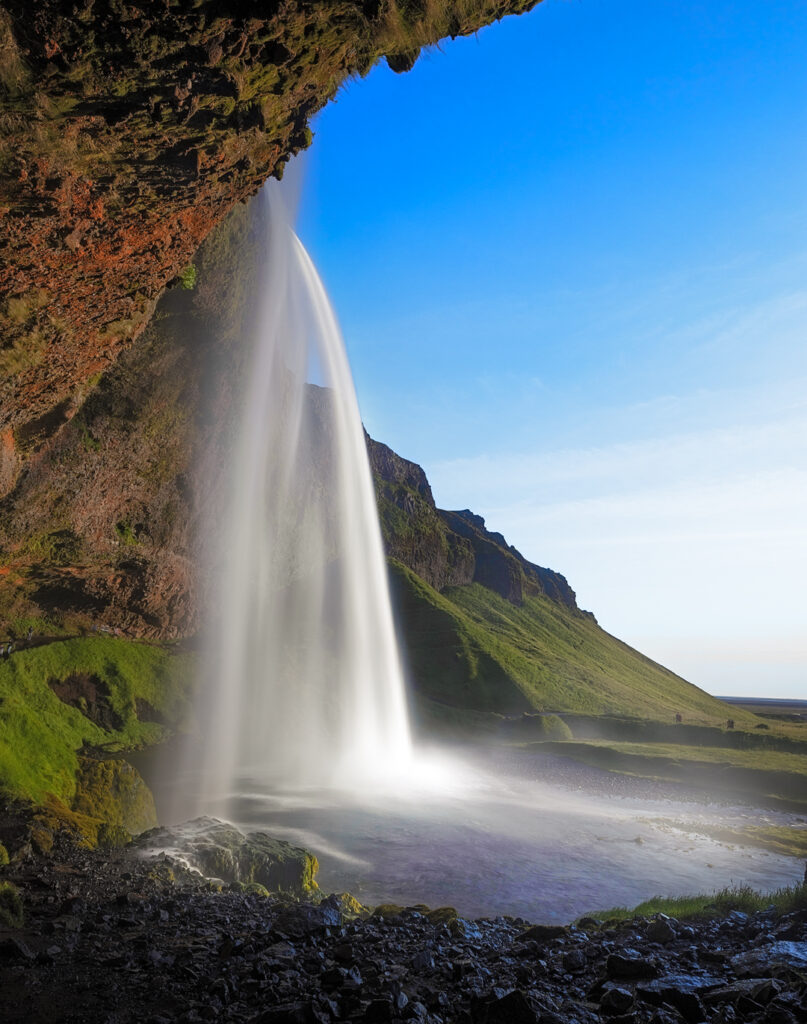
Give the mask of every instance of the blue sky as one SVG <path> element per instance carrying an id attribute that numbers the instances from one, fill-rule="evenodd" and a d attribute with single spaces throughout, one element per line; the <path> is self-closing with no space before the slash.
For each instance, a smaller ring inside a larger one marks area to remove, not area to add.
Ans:
<path id="1" fill-rule="evenodd" d="M 536 10 L 425 54 L 410 74 L 395 76 L 383 65 L 347 87 L 315 122 L 299 231 L 321 270 L 342 323 L 366 425 L 371 433 L 426 468 L 441 507 L 472 507 L 532 559 L 563 572 L 606 628 L 713 692 L 807 696 L 807 437 L 807 257 L 807 2 L 702 3 L 545 0 Z"/>

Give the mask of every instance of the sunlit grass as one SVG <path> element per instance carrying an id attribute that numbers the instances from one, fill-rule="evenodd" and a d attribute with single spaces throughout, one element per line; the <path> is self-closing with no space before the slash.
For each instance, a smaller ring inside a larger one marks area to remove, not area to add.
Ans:
<path id="1" fill-rule="evenodd" d="M 677 897 L 654 897 L 633 908 L 618 907 L 583 915 L 605 922 L 664 914 L 679 920 L 700 920 L 724 916 L 733 911 L 752 913 L 773 908 L 780 914 L 807 909 L 807 885 L 797 885 L 778 889 L 768 893 L 757 892 L 749 887 L 736 887 L 726 888 L 712 894 L 688 895 Z"/>
<path id="2" fill-rule="evenodd" d="M 693 761 L 769 771 L 781 771 L 807 774 L 807 744 L 803 754 L 761 749 L 744 750 L 721 747 L 694 746 L 665 743 L 643 743 L 613 742 L 606 740 L 591 740 L 587 742 L 592 746 L 608 748 L 615 751 L 640 757 L 665 758 L 675 761 Z"/>
<path id="3" fill-rule="evenodd" d="M 18 652 L 0 662 L 0 793 L 42 803 L 49 793 L 69 804 L 74 795 L 79 750 L 87 746 L 112 751 L 140 747 L 159 741 L 167 734 L 165 725 L 138 719 L 135 700 L 144 699 L 170 723 L 185 715 L 192 672 L 188 654 L 174 654 L 165 648 L 107 637 L 69 639 Z M 64 680 L 77 673 L 98 677 L 108 688 L 110 705 L 121 721 L 121 728 L 107 731 L 94 723 L 77 708 L 62 702 L 49 687 L 50 680 Z"/>
<path id="4" fill-rule="evenodd" d="M 427 697 L 465 709 L 510 713 L 519 711 L 580 712 L 592 715 L 621 715 L 672 723 L 680 713 L 688 724 L 722 726 L 732 716 L 738 728 L 753 729 L 759 720 L 741 709 L 737 712 L 605 632 L 592 620 L 542 595 L 527 597 L 519 607 L 479 584 L 435 590 L 400 563 L 393 562 L 395 593 L 404 622 L 411 668 L 419 691 Z"/>

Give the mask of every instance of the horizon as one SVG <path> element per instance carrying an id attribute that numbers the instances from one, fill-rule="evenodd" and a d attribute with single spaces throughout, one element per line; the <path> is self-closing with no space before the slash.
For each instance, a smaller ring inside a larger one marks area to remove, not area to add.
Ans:
<path id="1" fill-rule="evenodd" d="M 379 64 L 364 81 L 354 81 L 316 119 L 301 210 L 300 234 L 316 260 L 342 323 L 366 426 L 371 434 L 425 469 L 440 508 L 471 508 L 530 560 L 560 572 L 608 631 L 714 695 L 797 697 L 807 692 L 807 653 L 799 581 L 807 569 L 807 347 L 803 345 L 807 314 L 803 135 L 797 131 L 807 100 L 800 59 L 807 39 L 807 6 L 720 3 L 706 11 L 698 5 L 570 5 L 545 0 L 538 8 L 422 55 L 412 72 L 398 76 Z"/>

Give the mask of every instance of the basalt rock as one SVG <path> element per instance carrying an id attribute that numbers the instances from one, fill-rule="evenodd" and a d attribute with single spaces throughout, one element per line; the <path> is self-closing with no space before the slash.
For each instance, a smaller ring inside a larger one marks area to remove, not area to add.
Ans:
<path id="1" fill-rule="evenodd" d="M 375 479 L 381 525 L 388 555 L 404 564 L 438 591 L 448 587 L 478 583 L 498 593 L 512 603 L 521 604 L 526 595 L 543 594 L 578 614 L 585 614 L 578 609 L 574 592 L 562 575 L 529 562 L 498 533 L 486 530 L 484 519 L 470 511 L 446 511 L 437 509 L 427 477 L 420 466 L 399 456 L 387 446 L 367 437 L 367 447 Z"/>
<path id="2" fill-rule="evenodd" d="M 78 411 L 94 378 L 113 364 L 124 348 L 145 329 L 163 289 L 172 283 L 191 287 L 195 276 L 188 267 L 199 244 L 238 202 L 251 196 L 271 174 L 279 177 L 288 158 L 310 144 L 309 120 L 351 75 L 364 75 L 384 54 L 395 71 L 411 68 L 421 48 L 447 36 L 465 35 L 504 15 L 529 10 L 537 0 L 477 0 L 459 3 L 274 0 L 260 5 L 203 0 L 193 4 L 155 4 L 149 0 L 115 0 L 68 5 L 51 0 L 8 0 L 0 11 L 0 245 L 4 254 L 0 284 L 0 483 L 10 489 L 25 458 L 59 431 Z"/>
<path id="3" fill-rule="evenodd" d="M 244 834 L 233 826 L 212 818 L 200 818 L 180 826 L 157 828 L 144 833 L 138 840 L 138 848 L 148 850 L 160 850 L 172 861 L 190 865 L 202 874 L 231 883 L 256 883 L 271 892 L 302 894 L 317 890 L 315 878 L 319 866 L 316 857 L 307 851 L 259 831 Z M 302 911 L 292 913 L 286 925 L 290 935 L 304 934 L 317 928 L 341 923 L 342 914 L 338 901 L 312 909 L 315 920 L 309 920 Z"/>
<path id="4" fill-rule="evenodd" d="M 807 990 L 803 973 L 778 962 L 767 977 L 740 979 L 731 963 L 745 954 L 771 945 L 778 927 L 794 928 L 805 942 L 807 925 L 797 912 L 780 919 L 765 913 L 748 915 L 762 942 L 756 947 L 742 930 L 723 930 L 718 921 L 694 921 L 691 935 L 669 941 L 661 950 L 644 937 L 645 920 L 628 921 L 613 929 L 569 929 L 542 944 L 539 956 L 525 955 L 531 943 L 518 943 L 525 922 L 500 917 L 472 922 L 469 936 L 451 933 L 450 924 L 420 906 L 348 920 L 337 909 L 344 897 L 260 895 L 230 887 L 222 891 L 180 863 L 133 852 L 92 853 L 75 849 L 65 860 L 30 861 L 7 869 L 25 904 L 25 920 L 0 927 L 0 980 L 4 1017 L 8 1024 L 114 1020 L 122 1024 L 202 1021 L 251 1022 L 421 1021 L 430 1024 L 596 1024 L 603 1021 L 634 1024 L 791 1024 L 802 1021 Z M 658 958 L 662 976 L 655 980 L 603 981 L 603 966 L 611 954 L 631 958 Z M 718 949 L 725 955 L 720 966 L 705 970 L 693 965 L 705 951 Z M 586 954 L 580 973 L 570 975 L 563 962 L 573 949 Z"/>

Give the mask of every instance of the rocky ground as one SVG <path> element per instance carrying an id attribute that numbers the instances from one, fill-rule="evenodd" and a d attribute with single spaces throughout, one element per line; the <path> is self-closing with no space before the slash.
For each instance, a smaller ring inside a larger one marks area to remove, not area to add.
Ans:
<path id="1" fill-rule="evenodd" d="M 778 917 L 774 910 L 689 924 L 662 917 L 606 925 L 587 918 L 570 927 L 534 925 L 517 918 L 464 921 L 449 909 L 379 907 L 370 915 L 349 897 L 334 895 L 303 900 L 221 888 L 160 855 L 72 850 L 47 860 L 28 859 L 4 868 L 3 875 L 21 889 L 25 916 L 24 927 L 0 929 L 0 1018 L 5 1022 L 161 1023 L 212 1020 L 282 1024 L 402 1020 L 472 1024 L 585 1024 L 606 1019 L 616 1024 L 733 1024 L 737 1022 L 792 1024 L 807 1020 L 807 910 Z"/>

